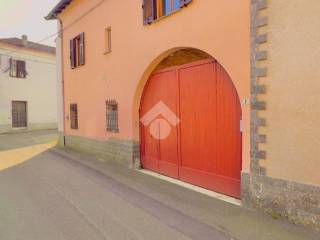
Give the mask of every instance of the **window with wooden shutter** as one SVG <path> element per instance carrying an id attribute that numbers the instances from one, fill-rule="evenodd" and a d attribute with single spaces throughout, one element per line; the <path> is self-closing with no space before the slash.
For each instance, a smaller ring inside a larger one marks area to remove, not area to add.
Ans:
<path id="1" fill-rule="evenodd" d="M 26 78 L 27 73 L 26 70 L 26 62 L 24 61 L 12 59 L 10 59 L 10 75 L 11 77 L 22 78 Z"/>
<path id="2" fill-rule="evenodd" d="M 192 0 L 144 0 L 143 4 L 143 8 L 144 24 L 149 24 L 153 22 L 155 20 L 164 16 L 170 15 L 172 13 L 186 6 L 192 2 Z"/>
<path id="3" fill-rule="evenodd" d="M 119 132 L 118 119 L 118 103 L 114 100 L 107 100 L 106 103 L 106 113 L 107 127 L 107 131 L 112 132 Z"/>
<path id="4" fill-rule="evenodd" d="M 156 6 L 156 0 L 143 0 L 143 21 L 145 25 L 148 24 L 153 23 L 151 22 L 155 20 Z"/>
<path id="5" fill-rule="evenodd" d="M 77 104 L 70 104 L 70 117 L 71 129 L 78 129 L 78 109 Z"/>
<path id="6" fill-rule="evenodd" d="M 18 78 L 25 78 L 26 76 L 26 62 L 24 61 L 19 61 L 18 59 L 17 64 L 17 72 L 16 74 Z"/>
<path id="7" fill-rule="evenodd" d="M 73 69 L 79 66 L 85 65 L 85 40 L 84 33 L 81 33 L 81 34 L 74 38 L 70 40 L 70 65 L 72 69 Z"/>

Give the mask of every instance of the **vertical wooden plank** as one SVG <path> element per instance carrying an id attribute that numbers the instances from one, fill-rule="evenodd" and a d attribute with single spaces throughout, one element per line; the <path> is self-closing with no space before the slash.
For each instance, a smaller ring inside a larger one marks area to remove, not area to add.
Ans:
<path id="1" fill-rule="evenodd" d="M 160 157 L 159 146 L 159 141 L 152 136 L 149 130 L 149 126 L 144 124 L 140 121 L 141 133 L 141 142 L 143 151 L 141 154 L 141 163 L 143 168 L 154 171 L 158 172 L 158 162 Z M 159 100 L 159 96 L 156 94 L 158 85 L 155 76 L 151 76 L 146 85 L 144 91 L 140 108 L 140 120 L 150 111 Z"/>
<path id="2" fill-rule="evenodd" d="M 240 166 L 241 161 L 241 157 L 239 154 L 239 150 L 241 143 L 240 122 L 241 112 L 241 108 L 238 96 L 235 88 L 230 78 L 226 72 L 221 65 L 218 65 L 218 87 L 217 91 L 218 95 L 218 118 L 217 125 L 219 142 L 218 143 L 218 155 L 219 163 L 217 171 L 217 174 L 236 179 L 240 181 L 240 174 L 241 170 Z"/>
<path id="3" fill-rule="evenodd" d="M 159 116 L 166 121 L 168 125 L 171 129 L 171 131 L 168 137 L 159 140 L 160 146 L 159 172 L 163 174 L 174 178 L 178 178 L 178 125 L 174 125 L 167 119 L 162 116 Z M 163 102 L 172 112 L 176 118 L 177 116 L 178 118 L 177 107 L 178 81 L 175 68 L 173 70 L 166 72 L 160 74 L 161 78 L 161 86 L 158 90 L 160 95 L 161 96 L 159 100 Z"/>
<path id="4" fill-rule="evenodd" d="M 153 120 L 161 119 L 167 123 L 171 129 L 170 134 L 165 139 L 158 138 L 152 135 L 150 128 L 154 121 L 147 125 L 141 125 L 142 130 L 141 135 L 143 147 L 142 167 L 159 172 L 165 175 L 176 178 L 178 177 L 178 164 L 177 141 L 177 126 L 173 126 L 164 116 L 166 115 L 161 111 L 166 111 L 166 109 L 160 108 L 156 115 L 154 116 Z M 155 74 L 149 79 L 148 84 L 145 89 L 140 111 L 140 115 L 141 119 L 148 114 L 150 114 L 150 110 L 154 109 L 160 102 L 164 104 L 177 116 L 177 101 L 178 83 L 175 70 L 171 71 Z M 162 124 L 159 124 L 159 131 L 161 131 Z"/>
<path id="5" fill-rule="evenodd" d="M 214 94 L 216 87 L 216 82 L 214 76 L 214 69 L 211 63 L 202 65 L 185 68 L 180 70 L 180 93 L 181 97 L 180 102 L 181 107 L 180 108 L 181 127 L 182 167 L 194 169 L 201 171 L 214 170 L 214 166 L 216 147 L 216 95 Z M 208 145 L 210 142 L 210 148 Z"/>

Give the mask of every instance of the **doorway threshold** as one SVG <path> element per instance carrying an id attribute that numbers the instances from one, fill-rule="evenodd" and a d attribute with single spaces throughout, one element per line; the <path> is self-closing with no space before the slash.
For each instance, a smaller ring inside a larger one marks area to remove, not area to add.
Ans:
<path id="1" fill-rule="evenodd" d="M 163 180 L 177 185 L 188 189 L 205 195 L 222 201 L 238 206 L 241 206 L 241 200 L 222 194 L 197 186 L 188 183 L 175 179 L 147 170 L 143 169 L 138 170 L 138 171 L 144 174 Z"/>

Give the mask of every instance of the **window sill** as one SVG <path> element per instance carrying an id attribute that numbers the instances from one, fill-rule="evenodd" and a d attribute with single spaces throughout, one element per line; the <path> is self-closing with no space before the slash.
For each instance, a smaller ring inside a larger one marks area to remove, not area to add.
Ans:
<path id="1" fill-rule="evenodd" d="M 107 51 L 103 52 L 103 55 L 107 55 L 111 53 L 113 51 L 111 50 L 109 51 Z"/>
<path id="2" fill-rule="evenodd" d="M 76 70 L 81 68 L 85 66 L 86 65 L 80 65 L 73 68 L 69 68 L 72 70 Z"/>
<path id="3" fill-rule="evenodd" d="M 20 79 L 26 79 L 26 77 L 22 77 L 10 76 L 11 78 Z"/>
<path id="4" fill-rule="evenodd" d="M 26 130 L 28 129 L 27 125 L 26 127 L 12 127 L 12 129 L 13 131 Z"/>
<path id="5" fill-rule="evenodd" d="M 115 130 L 111 130 L 107 129 L 107 132 L 112 133 L 119 133 L 119 129 Z"/>

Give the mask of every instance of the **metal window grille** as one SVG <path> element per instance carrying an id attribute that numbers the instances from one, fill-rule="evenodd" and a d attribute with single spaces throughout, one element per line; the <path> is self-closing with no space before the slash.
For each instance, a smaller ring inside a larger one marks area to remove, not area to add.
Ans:
<path id="1" fill-rule="evenodd" d="M 78 129 L 78 111 L 77 104 L 70 104 L 70 115 L 71 125 L 71 129 Z"/>
<path id="2" fill-rule="evenodd" d="M 106 113 L 107 127 L 107 131 L 112 132 L 119 132 L 118 119 L 118 103 L 114 100 L 107 100 L 106 103 Z"/>

